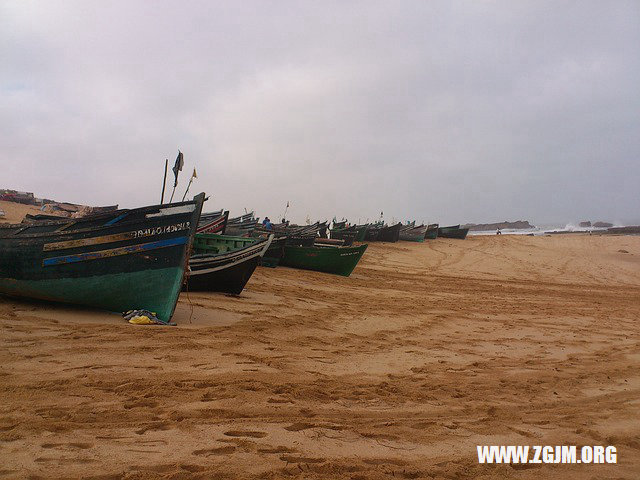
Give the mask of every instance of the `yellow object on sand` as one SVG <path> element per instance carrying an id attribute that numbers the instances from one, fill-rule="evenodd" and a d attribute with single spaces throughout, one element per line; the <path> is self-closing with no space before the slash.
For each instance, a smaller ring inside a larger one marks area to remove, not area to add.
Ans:
<path id="1" fill-rule="evenodd" d="M 128 321 L 130 324 L 145 325 L 155 324 L 155 322 L 148 317 L 146 316 L 136 316 L 134 317 L 133 317 Z"/>

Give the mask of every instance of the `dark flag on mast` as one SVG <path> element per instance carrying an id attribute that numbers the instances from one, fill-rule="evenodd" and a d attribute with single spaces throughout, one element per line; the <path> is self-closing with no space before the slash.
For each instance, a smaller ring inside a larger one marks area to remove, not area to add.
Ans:
<path id="1" fill-rule="evenodd" d="M 175 177 L 174 188 L 177 187 L 178 181 L 178 175 L 179 171 L 182 171 L 184 163 L 183 154 L 180 150 L 179 152 L 174 166 L 172 169 L 174 173 Z"/>

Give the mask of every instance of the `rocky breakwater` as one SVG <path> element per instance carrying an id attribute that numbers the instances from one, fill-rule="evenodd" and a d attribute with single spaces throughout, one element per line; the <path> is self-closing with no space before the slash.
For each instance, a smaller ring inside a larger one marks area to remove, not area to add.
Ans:
<path id="1" fill-rule="evenodd" d="M 507 221 L 495 223 L 481 224 L 473 224 L 473 223 L 464 225 L 463 228 L 469 228 L 470 231 L 488 231 L 500 229 L 500 230 L 507 229 L 532 229 L 536 228 L 527 221 L 518 220 L 520 221 L 511 222 Z"/>

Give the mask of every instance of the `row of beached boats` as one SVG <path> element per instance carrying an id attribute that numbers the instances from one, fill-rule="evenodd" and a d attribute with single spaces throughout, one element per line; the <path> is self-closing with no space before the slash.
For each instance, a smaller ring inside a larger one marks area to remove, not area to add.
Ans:
<path id="1" fill-rule="evenodd" d="M 29 216 L 20 224 L 0 225 L 0 293 L 11 295 L 89 306 L 119 312 L 140 309 L 152 311 L 161 322 L 170 322 L 180 291 L 215 291 L 233 294 L 240 294 L 257 266 L 275 267 L 279 265 L 348 276 L 352 273 L 367 248 L 367 242 L 421 241 L 438 236 L 464 238 L 466 231 L 458 226 L 441 228 L 436 225 L 386 225 L 379 223 L 364 225 L 350 225 L 345 222 L 317 222 L 311 225 L 261 224 L 252 212 L 230 219 L 228 211 L 202 212 L 205 194 L 201 193 L 189 201 L 131 209 L 111 209 L 78 218 L 61 218 L 49 216 Z"/>

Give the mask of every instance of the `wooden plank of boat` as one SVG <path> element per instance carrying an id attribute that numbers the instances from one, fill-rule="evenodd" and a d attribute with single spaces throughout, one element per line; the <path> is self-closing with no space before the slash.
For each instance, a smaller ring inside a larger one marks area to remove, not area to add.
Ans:
<path id="1" fill-rule="evenodd" d="M 285 245 L 284 250 L 284 255 L 280 262 L 281 265 L 295 268 L 311 270 L 345 276 L 349 276 L 355 268 L 357 264 L 367 248 L 367 243 L 359 246 L 353 247 L 319 246 L 305 247 Z"/>
<path id="2" fill-rule="evenodd" d="M 242 291 L 262 258 L 270 246 L 274 236 L 272 235 L 265 239 L 259 239 L 235 237 L 226 238 L 219 235 L 204 235 L 208 238 L 200 238 L 197 234 L 194 252 L 202 252 L 193 254 L 189 261 L 189 273 L 186 285 L 183 289 L 191 291 L 210 291 L 221 292 L 239 295 Z M 207 242 L 198 242 L 200 239 Z M 214 244 L 217 239 L 219 244 Z"/>
<path id="3" fill-rule="evenodd" d="M 11 295 L 87 306 L 120 312 L 135 309 L 145 309 L 156 313 L 160 320 L 169 321 L 175 308 L 182 283 L 189 253 L 205 196 L 202 192 L 191 201 L 145 207 L 129 210 L 122 210 L 79 218 L 41 221 L 32 224 L 0 225 L 0 293 Z"/>

